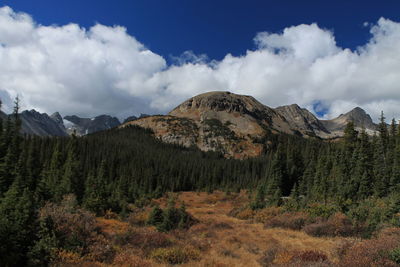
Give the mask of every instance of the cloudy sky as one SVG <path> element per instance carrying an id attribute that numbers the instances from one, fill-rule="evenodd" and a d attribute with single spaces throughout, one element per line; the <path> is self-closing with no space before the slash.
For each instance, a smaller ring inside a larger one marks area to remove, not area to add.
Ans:
<path id="1" fill-rule="evenodd" d="M 58 111 L 63 115 L 75 114 L 89 117 L 105 113 L 123 118 L 133 114 L 146 113 L 165 113 L 189 97 L 207 91 L 221 90 L 254 96 L 264 104 L 274 107 L 287 104 L 296 103 L 325 118 L 334 117 L 357 106 L 362 107 L 376 119 L 382 109 L 389 118 L 393 117 L 400 118 L 400 23 L 394 18 L 377 13 L 375 21 L 353 21 L 363 38 L 344 38 L 336 28 L 324 28 L 318 21 L 312 22 L 308 20 L 294 24 L 289 21 L 279 29 L 272 27 L 261 29 L 256 28 L 246 29 L 253 35 L 240 44 L 249 46 L 241 52 L 234 44 L 231 52 L 229 43 L 225 43 L 225 48 L 211 49 L 215 41 L 211 36 L 204 44 L 192 47 L 179 46 L 181 50 L 162 50 L 163 42 L 161 38 L 149 44 L 140 40 L 130 28 L 145 27 L 139 23 L 132 25 L 102 23 L 95 20 L 89 26 L 87 21 L 49 21 L 48 17 L 42 21 L 20 7 L 17 11 L 10 2 L 8 6 L 0 7 L 0 96 L 6 109 L 10 107 L 13 98 L 19 94 L 24 109 L 34 109 L 50 113 Z M 216 27 L 216 31 L 223 36 L 224 32 Z M 213 30 L 213 23 L 208 23 L 207 27 Z M 170 38 L 166 35 L 164 39 L 170 43 Z M 341 36 L 341 44 L 337 40 L 337 35 Z M 175 43 L 181 43 L 180 39 L 175 39 Z M 233 28 L 227 34 L 235 33 Z"/>

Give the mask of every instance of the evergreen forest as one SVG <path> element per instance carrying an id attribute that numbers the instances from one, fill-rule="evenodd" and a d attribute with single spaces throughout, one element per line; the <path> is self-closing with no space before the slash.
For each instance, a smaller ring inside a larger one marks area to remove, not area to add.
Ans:
<path id="1" fill-rule="evenodd" d="M 229 193 L 248 190 L 251 210 L 256 210 L 272 206 L 280 206 L 291 211 L 299 211 L 313 208 L 318 215 L 331 214 L 338 211 L 349 216 L 352 220 L 363 222 L 371 233 L 382 224 L 399 226 L 400 198 L 400 129 L 394 120 L 388 125 L 382 112 L 378 133 L 370 137 L 365 131 L 356 131 L 352 123 L 347 124 L 343 139 L 330 141 L 280 134 L 270 134 L 264 138 L 265 154 L 260 157 L 242 160 L 226 159 L 217 153 L 203 152 L 195 148 L 189 148 L 163 143 L 153 137 L 151 131 L 133 126 L 119 129 L 113 129 L 81 137 L 50 137 L 22 136 L 20 132 L 21 122 L 18 114 L 19 110 L 17 102 L 13 115 L 0 123 L 0 246 L 0 266 L 47 266 L 52 247 L 59 246 L 61 241 L 52 228 L 52 222 L 39 216 L 40 209 L 49 203 L 59 203 L 68 195 L 73 195 L 77 206 L 98 216 L 102 216 L 110 210 L 123 218 L 129 216 L 131 203 L 139 207 L 145 205 L 149 200 L 163 196 L 167 192 L 194 191 L 212 192 L 217 190 Z"/>

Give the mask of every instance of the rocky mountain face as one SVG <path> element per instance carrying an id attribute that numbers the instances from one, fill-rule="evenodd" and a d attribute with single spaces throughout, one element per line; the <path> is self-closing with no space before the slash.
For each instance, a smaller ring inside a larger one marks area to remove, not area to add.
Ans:
<path id="1" fill-rule="evenodd" d="M 151 128 L 156 136 L 165 142 L 180 144 L 188 147 L 192 146 L 196 146 L 205 151 L 217 151 L 222 153 L 228 157 L 240 158 L 257 156 L 263 151 L 263 144 L 256 141 L 262 139 L 268 131 L 294 133 L 289 124 L 282 115 L 270 108 L 262 104 L 252 97 L 233 94 L 228 92 L 211 92 L 196 96 L 187 100 L 173 110 L 166 116 L 156 116 L 148 117 L 129 122 L 123 125 L 136 125 L 147 128 Z"/>
<path id="2" fill-rule="evenodd" d="M 334 119 L 330 120 L 321 120 L 322 124 L 329 130 L 332 136 L 342 136 L 345 128 L 348 122 L 351 121 L 354 123 L 356 130 L 360 130 L 364 127 L 367 133 L 372 134 L 377 130 L 377 125 L 373 123 L 372 119 L 361 107 L 357 107 L 345 114 L 342 114 L 338 117 Z"/>
<path id="3" fill-rule="evenodd" d="M 319 120 L 309 111 L 307 109 L 301 108 L 296 104 L 291 104 L 293 105 L 281 106 L 274 109 L 283 116 L 287 121 L 292 129 L 297 129 L 302 135 L 311 136 L 317 136 L 323 138 L 330 138 L 330 131 L 326 129 L 323 123 Z"/>
<path id="4" fill-rule="evenodd" d="M 43 136 L 67 136 L 73 133 L 79 135 L 83 135 L 113 128 L 119 126 L 120 122 L 117 118 L 106 115 L 101 115 L 91 119 L 89 118 L 81 118 L 77 116 L 67 116 L 63 118 L 57 111 L 50 116 L 45 113 L 40 113 L 32 109 L 33 110 L 26 110 L 20 113 L 20 118 L 22 123 L 21 130 L 23 134 Z M 0 117 L 3 121 L 7 119 L 8 115 L 0 111 Z"/>
<path id="5" fill-rule="evenodd" d="M 77 116 L 73 115 L 74 116 L 65 116 L 63 121 L 66 128 L 66 131 L 70 134 L 74 133 L 78 135 L 84 135 L 96 132 L 113 128 L 118 126 L 122 123 L 115 117 L 112 117 L 108 115 L 102 115 L 92 118 L 81 118 Z"/>
<path id="6" fill-rule="evenodd" d="M 152 115 L 150 115 L 141 113 L 139 117 L 132 115 L 134 116 L 130 116 L 123 121 L 123 123 L 125 123 L 136 120 L 142 118 L 148 117 Z"/>
<path id="7" fill-rule="evenodd" d="M 50 136 L 67 136 L 64 125 L 60 121 L 60 115 L 57 113 L 55 113 L 51 116 L 49 116 L 45 113 L 40 113 L 34 110 L 29 110 L 31 111 L 26 110 L 21 113 L 20 117 L 22 124 L 22 132 L 29 135 Z"/>
<path id="8" fill-rule="evenodd" d="M 239 95 L 227 92 L 210 92 L 190 98 L 171 111 L 167 116 L 152 116 L 129 121 L 119 127 L 125 127 L 129 125 L 135 125 L 153 130 L 155 136 L 164 142 L 178 144 L 188 147 L 195 146 L 204 151 L 217 151 L 223 153 L 226 157 L 241 158 L 251 157 L 260 155 L 265 147 L 262 141 L 269 134 L 279 132 L 307 137 L 316 137 L 325 139 L 338 137 L 343 135 L 343 130 L 348 121 L 353 121 L 357 127 L 365 127 L 369 131 L 374 131 L 375 127 L 370 117 L 362 109 L 358 108 L 335 119 L 327 121 L 318 120 L 311 112 L 296 105 L 281 106 L 275 109 L 265 106 L 251 96 Z"/>

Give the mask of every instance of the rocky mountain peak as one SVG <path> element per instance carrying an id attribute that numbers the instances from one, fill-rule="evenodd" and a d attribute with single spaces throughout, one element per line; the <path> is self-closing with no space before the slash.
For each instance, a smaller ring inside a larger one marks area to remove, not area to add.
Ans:
<path id="1" fill-rule="evenodd" d="M 372 134 L 377 129 L 376 124 L 374 124 L 370 115 L 365 112 L 362 108 L 357 107 L 344 114 L 342 114 L 338 117 L 334 119 L 330 120 L 323 120 L 321 121 L 329 131 L 333 134 L 338 136 L 343 135 L 343 131 L 348 123 L 349 122 L 353 122 L 355 127 L 359 129 L 365 128 L 368 133 Z"/>
<path id="2" fill-rule="evenodd" d="M 59 112 L 57 112 L 53 113 L 50 117 L 52 119 L 57 123 L 61 126 L 59 127 L 65 128 L 63 123 L 63 119 Z"/>
<path id="3" fill-rule="evenodd" d="M 362 108 L 358 107 L 356 107 L 347 113 L 340 116 L 339 117 L 339 118 L 342 117 L 346 118 L 352 121 L 357 125 L 361 126 L 364 124 L 365 128 L 366 127 L 373 125 L 373 123 L 372 119 Z"/>
<path id="4" fill-rule="evenodd" d="M 37 111 L 33 109 L 31 110 L 26 110 L 21 113 L 20 116 L 22 123 L 22 132 L 26 134 L 32 135 L 49 136 L 66 136 L 67 134 L 63 125 L 58 119 L 57 116 L 51 117 L 47 115 L 49 114 L 37 112 Z"/>
<path id="5" fill-rule="evenodd" d="M 225 91 L 215 91 L 198 95 L 189 99 L 185 101 L 180 105 L 174 109 L 168 114 L 172 115 L 181 113 L 185 113 L 189 111 L 194 110 L 198 111 L 205 110 L 233 112 L 237 112 L 245 114 L 252 113 L 256 111 L 263 111 L 268 108 L 259 102 L 253 97 L 244 95 L 240 95 Z"/>
<path id="6" fill-rule="evenodd" d="M 311 112 L 306 109 L 302 108 L 296 104 L 290 104 L 292 105 L 281 106 L 274 109 L 283 116 L 287 120 L 291 127 L 291 128 L 301 132 L 302 133 L 310 136 L 314 136 L 327 137 L 330 133 L 320 121 Z"/>
<path id="7" fill-rule="evenodd" d="M 83 135 L 92 133 L 116 127 L 120 125 L 120 121 L 116 118 L 108 115 L 100 115 L 93 118 L 82 118 L 75 115 L 70 116 L 64 116 L 64 122 L 66 125 L 68 133 L 74 133 L 78 135 Z"/>

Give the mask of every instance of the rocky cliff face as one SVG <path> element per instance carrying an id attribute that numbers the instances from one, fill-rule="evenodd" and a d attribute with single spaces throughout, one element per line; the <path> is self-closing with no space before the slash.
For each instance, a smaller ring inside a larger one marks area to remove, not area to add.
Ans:
<path id="1" fill-rule="evenodd" d="M 63 121 L 68 133 L 70 134 L 74 133 L 78 135 L 84 135 L 113 128 L 118 126 L 121 124 L 117 118 L 106 115 L 102 115 L 92 118 L 81 118 L 75 115 L 71 116 L 65 116 Z"/>
<path id="2" fill-rule="evenodd" d="M 167 116 L 152 116 L 138 119 L 124 123 L 121 127 L 133 125 L 152 129 L 156 137 L 165 142 L 179 144 L 187 147 L 196 146 L 204 151 L 217 151 L 223 153 L 226 157 L 241 158 L 251 157 L 260 155 L 265 147 L 261 141 L 270 134 L 279 132 L 307 137 L 328 138 L 335 138 L 343 135 L 343 129 L 349 121 L 354 121 L 358 128 L 361 124 L 372 131 L 376 128 L 370 117 L 362 109 L 357 108 L 333 120 L 327 121 L 318 120 L 311 112 L 295 104 L 286 106 L 282 106 L 275 109 L 265 106 L 251 96 L 239 95 L 227 92 L 210 92 L 190 98 L 174 109 Z"/>
<path id="3" fill-rule="evenodd" d="M 66 116 L 64 120 L 58 112 L 53 113 L 50 117 L 47 113 L 40 113 L 34 110 L 27 110 L 20 113 L 20 118 L 22 123 L 21 128 L 21 132 L 28 135 L 49 136 L 67 136 L 70 134 L 75 133 L 78 135 L 83 135 L 100 131 L 116 127 L 121 124 L 117 118 L 106 115 L 101 115 L 91 119 L 87 118 L 81 118 L 77 116 Z M 8 115 L 0 111 L 0 119 L 6 120 L 9 115 Z"/>
<path id="4" fill-rule="evenodd" d="M 322 124 L 330 131 L 332 137 L 338 136 L 342 136 L 345 128 L 348 122 L 353 122 L 357 130 L 365 129 L 367 133 L 372 134 L 377 130 L 377 125 L 373 123 L 372 119 L 361 107 L 357 107 L 345 114 L 342 114 L 338 117 L 334 119 L 330 120 L 321 120 Z"/>
<path id="5" fill-rule="evenodd" d="M 46 113 L 40 113 L 34 110 L 26 111 L 21 112 L 20 116 L 22 124 L 22 132 L 29 135 L 50 136 L 67 136 L 67 134 L 63 125 L 64 124 L 60 124 L 60 119 L 56 113 L 49 117 Z"/>
<path id="6" fill-rule="evenodd" d="M 277 107 L 275 110 L 283 116 L 287 121 L 292 129 L 298 130 L 302 135 L 311 136 L 317 136 L 323 138 L 330 138 L 330 132 L 326 128 L 323 123 L 319 120 L 310 112 L 307 109 L 301 108 L 296 104 L 291 105 Z"/>

